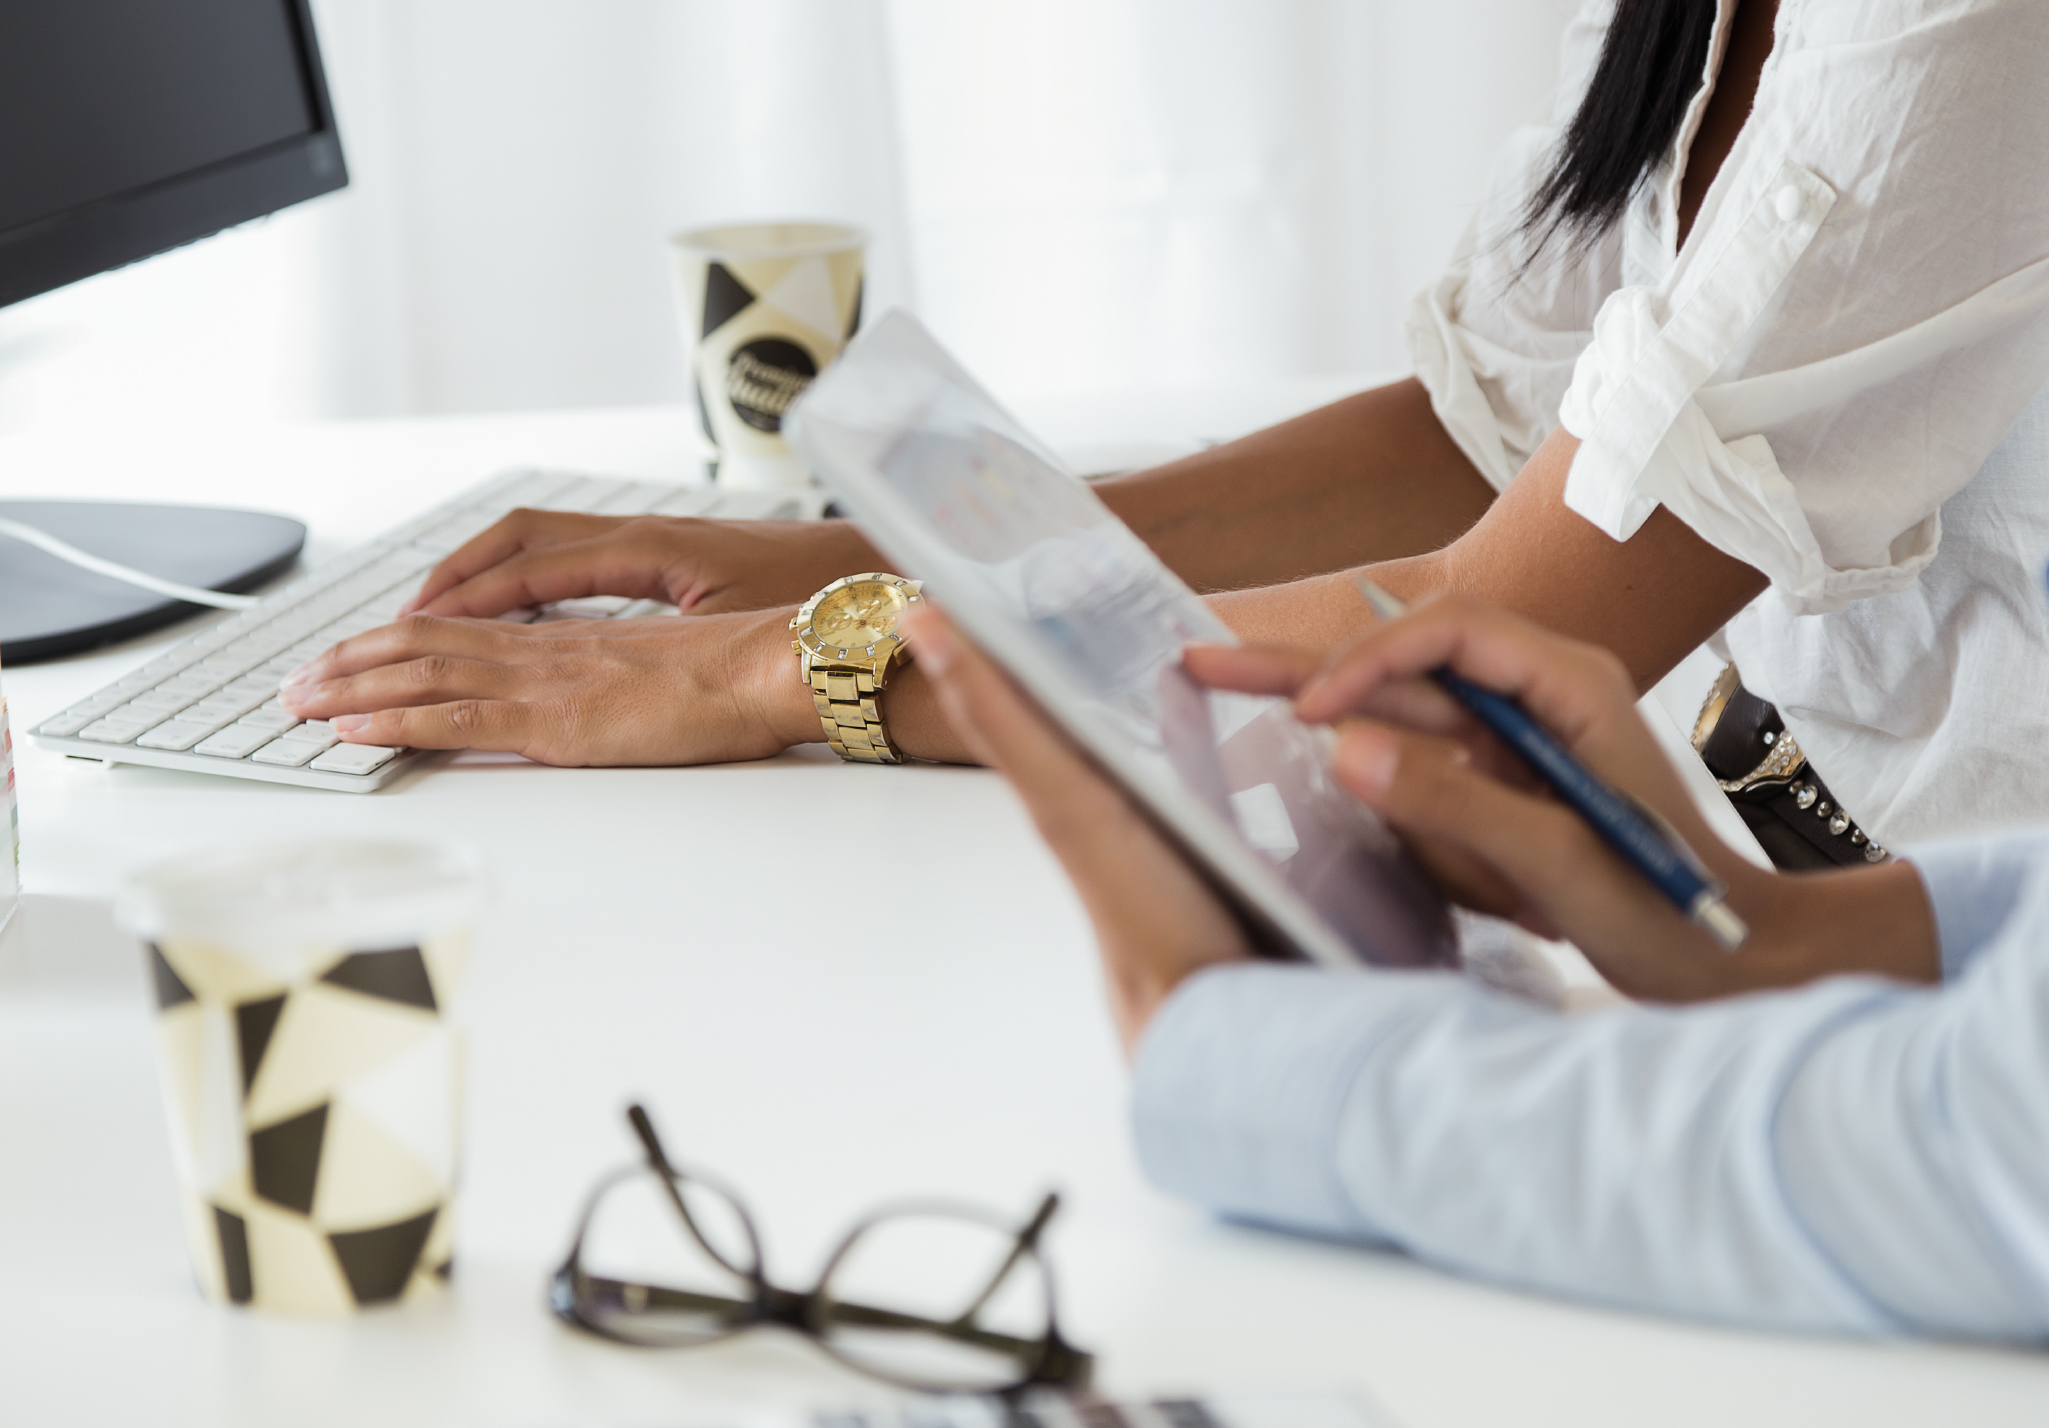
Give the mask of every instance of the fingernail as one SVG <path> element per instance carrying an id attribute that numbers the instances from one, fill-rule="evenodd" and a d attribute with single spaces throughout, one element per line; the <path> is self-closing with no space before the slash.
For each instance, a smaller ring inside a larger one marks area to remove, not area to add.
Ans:
<path id="1" fill-rule="evenodd" d="M 286 675 L 280 684 L 280 688 L 288 688 L 309 682 L 311 677 L 311 672 L 318 660 L 305 662 Z"/>
<path id="2" fill-rule="evenodd" d="M 370 715 L 344 715 L 332 718 L 328 721 L 331 727 L 340 733 L 350 733 L 362 730 L 370 721 Z"/>
<path id="3" fill-rule="evenodd" d="M 1340 780 L 1362 797 L 1370 799 L 1385 793 L 1394 780 L 1400 754 L 1395 741 L 1375 731 L 1355 729 L 1341 737 L 1333 764 Z"/>

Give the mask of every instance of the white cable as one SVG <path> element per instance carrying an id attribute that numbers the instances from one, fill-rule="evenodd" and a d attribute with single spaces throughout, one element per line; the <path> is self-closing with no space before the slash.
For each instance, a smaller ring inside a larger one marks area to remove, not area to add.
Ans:
<path id="1" fill-rule="evenodd" d="M 37 528 L 0 517 L 0 534 L 22 541 L 81 568 L 179 600 L 229 610 L 245 609 L 257 603 L 260 597 L 226 593 L 183 584 L 128 567 L 90 554 Z"/>

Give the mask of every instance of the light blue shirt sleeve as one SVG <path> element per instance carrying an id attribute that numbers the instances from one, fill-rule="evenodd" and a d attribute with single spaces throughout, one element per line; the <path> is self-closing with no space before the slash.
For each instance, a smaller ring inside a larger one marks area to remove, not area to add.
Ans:
<path id="1" fill-rule="evenodd" d="M 1872 1333 L 1915 1332 L 2037 1342 L 2049 1336 L 2049 839 L 2025 837 L 1953 845 L 1917 861 L 1960 975 L 1938 992 L 1858 977 L 1683 1009 L 1629 1007 L 1572 1017 L 1551 1013 L 1448 973 L 1337 973 L 1271 963 L 1215 969 L 1185 982 L 1148 1027 L 1135 1071 L 1134 1118 L 1140 1159 L 1156 1184 L 1230 1216 L 1397 1247 L 1477 1278 L 1615 1304 L 1770 1327 Z"/>
<path id="2" fill-rule="evenodd" d="M 1999 837 L 1956 840 L 1918 848 L 1905 855 L 1920 874 L 1935 913 L 1940 941 L 1944 981 L 1956 980 L 2008 921 L 2033 872 L 2049 862 L 2049 831 Z"/>

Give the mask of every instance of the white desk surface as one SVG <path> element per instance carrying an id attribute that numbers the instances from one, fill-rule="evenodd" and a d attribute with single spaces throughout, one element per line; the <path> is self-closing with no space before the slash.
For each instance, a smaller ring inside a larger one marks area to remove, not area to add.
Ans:
<path id="1" fill-rule="evenodd" d="M 1101 1354 L 1102 1386 L 1116 1392 L 1335 1387 L 1369 1391 L 1404 1425 L 2039 1424 L 2049 1417 L 2049 1359 L 1966 1348 L 1779 1338 L 1608 1312 L 1473 1285 L 1400 1258 L 1222 1226 L 1144 1185 L 1126 1139 L 1124 1085 L 1079 908 L 1000 780 L 976 770 L 848 768 L 804 751 L 752 766 L 571 772 L 465 757 L 382 795 L 358 798 L 159 771 L 72 763 L 27 746 L 20 732 L 166 643 L 165 636 L 6 675 L 18 739 L 25 880 L 33 901 L 0 950 L 0 1422 L 8 1425 L 719 1424 L 766 1407 L 870 1401 L 877 1391 L 775 1335 L 673 1355 L 616 1349 L 556 1326 L 541 1296 L 582 1194 L 603 1168 L 632 1157 L 619 1110 L 631 1095 L 650 1100 L 678 1157 L 720 1171 L 752 1197 L 778 1274 L 800 1283 L 826 1242 L 866 1205 L 911 1191 L 955 1194 L 1023 1211 L 1047 1185 L 1067 1195 L 1053 1245 L 1071 1337 Z M 103 904 L 126 867 L 187 846 L 319 834 L 447 835 L 482 847 L 497 879 L 474 986 L 468 1167 L 456 1286 L 442 1301 L 329 1322 L 269 1318 L 200 1304 L 186 1269 L 153 1073 L 141 960 L 108 927 Z M 305 516 L 324 555 L 506 464 L 541 462 L 660 477 L 687 470 L 694 443 L 680 409 L 344 424 L 233 432 L 51 434 L 0 439 L 0 491 L 262 504 Z M 1232 397 L 1151 394 L 1026 408 L 1057 439 L 1103 443 L 1150 430 L 1224 436 L 1345 390 L 1342 382 L 1285 384 Z M 842 901 L 833 889 L 878 871 L 891 895 Z M 829 846 L 820 830 L 858 824 L 880 832 Z"/>

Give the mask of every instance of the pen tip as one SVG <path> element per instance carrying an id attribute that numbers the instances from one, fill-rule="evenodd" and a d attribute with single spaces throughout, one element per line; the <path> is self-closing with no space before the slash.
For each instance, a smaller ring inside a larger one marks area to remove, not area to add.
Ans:
<path id="1" fill-rule="evenodd" d="M 1724 951 L 1733 952 L 1740 948 L 1748 938 L 1748 926 L 1722 900 L 1716 899 L 1700 904 L 1695 913 L 1695 921 L 1707 929 Z"/>
<path id="2" fill-rule="evenodd" d="M 1359 576 L 1354 579 L 1355 586 L 1376 616 L 1382 619 L 1393 619 L 1405 613 L 1406 607 L 1402 601 L 1376 582 L 1365 576 Z"/>

